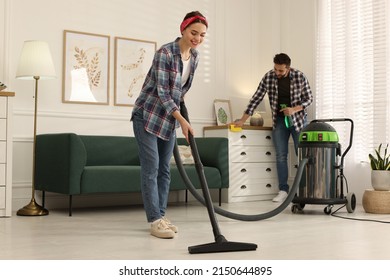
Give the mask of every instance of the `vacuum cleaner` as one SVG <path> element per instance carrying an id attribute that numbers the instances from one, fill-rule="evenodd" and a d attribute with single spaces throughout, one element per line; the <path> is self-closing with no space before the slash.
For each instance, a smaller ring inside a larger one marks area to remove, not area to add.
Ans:
<path id="1" fill-rule="evenodd" d="M 256 250 L 257 246 L 258 245 L 250 243 L 230 242 L 221 234 L 215 215 L 217 213 L 225 217 L 237 220 L 246 221 L 257 221 L 270 218 L 280 213 L 295 199 L 304 169 L 308 163 L 310 158 L 306 156 L 302 156 L 300 159 L 296 175 L 290 191 L 286 199 L 277 207 L 269 212 L 251 215 L 247 215 L 230 212 L 219 207 L 213 206 L 203 168 L 193 135 L 189 134 L 189 143 L 191 148 L 202 189 L 203 197 L 199 194 L 186 173 L 186 172 L 181 161 L 177 142 L 175 145 L 173 154 L 180 174 L 188 189 L 195 198 L 202 204 L 207 207 L 208 212 L 211 224 L 212 224 L 215 242 L 189 247 L 188 249 L 190 253 L 206 253 L 219 252 Z M 188 111 L 184 102 L 181 102 L 180 109 L 182 115 L 189 123 Z M 356 199 L 353 194 L 351 197 L 352 202 L 349 202 L 348 199 L 342 200 L 350 204 L 350 208 L 354 208 L 356 204 Z M 307 202 L 303 200 L 304 201 L 297 202 L 301 210 Z M 349 149 L 351 145 L 350 145 L 344 154 L 344 156 Z"/>
<path id="2" fill-rule="evenodd" d="M 314 120 L 302 130 L 299 137 L 298 152 L 298 156 L 299 160 L 308 159 L 307 165 L 296 196 L 292 199 L 293 204 L 291 209 L 293 213 L 303 210 L 306 204 L 325 204 L 324 213 L 330 215 L 332 209 L 335 204 L 345 204 L 348 212 L 353 213 L 356 206 L 356 198 L 353 192 L 349 192 L 344 197 L 344 181 L 346 182 L 343 171 L 344 169 L 344 157 L 352 146 L 353 132 L 353 123 L 352 119 L 342 118 L 340 119 L 324 119 Z M 327 122 L 350 122 L 350 136 L 349 145 L 345 151 L 341 156 L 341 147 L 339 143 L 339 139 L 336 130 Z"/>
<path id="3" fill-rule="evenodd" d="M 177 143 L 175 144 L 173 153 L 180 174 L 188 189 L 195 198 L 205 206 L 207 207 L 208 212 L 214 235 L 215 242 L 187 247 L 190 254 L 238 251 L 243 251 L 256 250 L 258 245 L 251 243 L 233 242 L 226 239 L 222 234 L 219 228 L 215 213 L 216 212 L 221 215 L 232 219 L 248 221 L 255 221 L 269 218 L 278 214 L 286 208 L 291 202 L 296 192 L 300 177 L 302 176 L 304 166 L 306 165 L 307 159 L 303 159 L 300 164 L 292 189 L 285 201 L 272 211 L 256 215 L 244 215 L 230 212 L 218 207 L 214 207 L 212 202 L 204 172 L 196 144 L 193 135 L 189 134 L 189 142 L 194 159 L 196 168 L 200 181 L 202 189 L 203 197 L 199 195 L 185 171 L 181 160 Z M 188 112 L 184 102 L 181 102 L 180 108 L 182 116 L 189 122 Z"/>

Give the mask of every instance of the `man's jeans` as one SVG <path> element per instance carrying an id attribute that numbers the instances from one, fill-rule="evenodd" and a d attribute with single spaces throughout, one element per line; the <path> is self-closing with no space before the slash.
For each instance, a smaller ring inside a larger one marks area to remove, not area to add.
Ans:
<path id="1" fill-rule="evenodd" d="M 276 125 L 272 132 L 274 145 L 276 152 L 276 164 L 278 177 L 279 187 L 279 191 L 285 191 L 288 193 L 289 189 L 288 180 L 288 151 L 290 134 L 292 137 L 294 142 L 295 150 L 294 152 L 297 154 L 299 135 L 300 134 L 295 131 L 294 127 L 286 128 L 284 117 L 278 115 Z"/>
<path id="2" fill-rule="evenodd" d="M 144 126 L 145 123 L 142 117 L 142 110 L 140 110 L 134 114 L 132 119 L 135 137 L 137 141 L 139 149 L 139 155 L 141 167 L 141 189 L 144 207 L 148 222 L 152 222 L 164 216 L 167 206 L 170 182 L 170 160 L 172 156 L 176 138 L 174 133 L 169 141 L 165 141 L 152 134 L 145 131 Z"/>

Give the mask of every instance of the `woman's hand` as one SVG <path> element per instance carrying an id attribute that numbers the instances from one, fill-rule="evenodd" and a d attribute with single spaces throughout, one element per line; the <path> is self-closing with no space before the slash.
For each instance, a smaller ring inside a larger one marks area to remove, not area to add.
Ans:
<path id="1" fill-rule="evenodd" d="M 183 135 L 184 135 L 188 143 L 189 143 L 189 134 L 193 135 L 194 137 L 194 131 L 189 122 L 181 115 L 180 111 L 176 110 L 172 114 L 179 123 L 181 127 Z"/>
<path id="2" fill-rule="evenodd" d="M 190 133 L 193 137 L 194 135 L 194 131 L 190 124 L 184 118 L 179 122 L 182 130 L 182 132 L 186 139 L 189 144 L 189 135 Z"/>

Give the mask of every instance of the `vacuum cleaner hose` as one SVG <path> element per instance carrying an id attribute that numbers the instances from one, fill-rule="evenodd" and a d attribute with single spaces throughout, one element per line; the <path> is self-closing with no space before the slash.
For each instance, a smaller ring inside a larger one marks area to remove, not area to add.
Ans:
<path id="1" fill-rule="evenodd" d="M 225 217 L 237 220 L 246 221 L 257 221 L 267 219 L 277 215 L 281 212 L 291 203 L 294 198 L 297 191 L 304 168 L 308 162 L 308 158 L 303 158 L 300 162 L 292 187 L 287 197 L 279 206 L 272 210 L 268 212 L 259 214 L 250 215 L 234 213 L 226 210 L 222 208 L 215 206 L 214 207 L 215 212 Z M 207 206 L 204 198 L 198 193 L 196 188 L 194 187 L 185 170 L 181 161 L 178 147 L 176 142 L 173 153 L 180 174 L 188 189 L 195 198 L 201 203 L 205 206 Z M 189 142 L 196 165 L 198 162 L 201 166 L 201 162 L 196 143 L 192 135 L 189 135 Z M 181 102 L 181 113 L 184 118 L 189 122 L 188 112 L 184 102 Z M 207 184 L 204 173 L 198 173 L 198 175 L 204 177 L 199 179 L 202 185 L 202 188 L 204 188 L 203 184 Z"/>

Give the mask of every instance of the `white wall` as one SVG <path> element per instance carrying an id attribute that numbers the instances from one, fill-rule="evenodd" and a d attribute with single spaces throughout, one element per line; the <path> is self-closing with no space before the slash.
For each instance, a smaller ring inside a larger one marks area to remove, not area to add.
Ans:
<path id="1" fill-rule="evenodd" d="M 287 52 L 292 58 L 293 66 L 305 72 L 314 88 L 315 0 L 201 0 L 193 1 L 171 0 L 113 0 L 109 1 L 97 0 L 0 0 L 0 33 L 0 80 L 8 85 L 9 90 L 17 92 L 14 101 L 14 137 L 13 208 L 18 209 L 29 201 L 31 190 L 32 137 L 33 131 L 33 95 L 34 85 L 32 81 L 15 80 L 15 73 L 21 49 L 24 41 L 33 39 L 48 41 L 51 50 L 58 78 L 54 80 L 39 81 L 38 133 L 73 132 L 83 134 L 134 135 L 129 120 L 132 107 L 119 107 L 113 105 L 113 68 L 114 40 L 115 36 L 156 41 L 159 46 L 176 38 L 179 34 L 179 26 L 184 15 L 189 11 L 198 10 L 205 14 L 209 21 L 209 28 L 205 43 L 199 49 L 201 53 L 201 61 L 191 91 L 185 99 L 197 135 L 202 136 L 202 127 L 215 124 L 213 104 L 214 99 L 231 99 L 234 119 L 240 116 L 263 74 L 273 67 L 272 58 L 277 52 Z M 62 103 L 62 73 L 63 33 L 64 29 L 107 35 L 111 36 L 110 89 L 110 105 L 89 105 Z M 271 124 L 269 118 L 265 124 Z"/>

